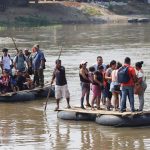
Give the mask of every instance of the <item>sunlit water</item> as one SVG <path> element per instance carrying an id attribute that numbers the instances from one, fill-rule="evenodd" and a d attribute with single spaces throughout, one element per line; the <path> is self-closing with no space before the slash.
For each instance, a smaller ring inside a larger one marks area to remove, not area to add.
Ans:
<path id="1" fill-rule="evenodd" d="M 148 110 L 150 106 L 149 100 L 150 94 L 150 70 L 149 72 L 150 64 L 149 60 L 150 52 L 150 30 L 149 25 L 138 25 L 78 25 L 80 26 L 72 25 L 50 27 L 34 28 L 1 29 L 0 32 L 0 47 L 7 47 L 11 49 L 9 51 L 13 57 L 15 54 L 14 46 L 10 38 L 12 35 L 16 40 L 17 45 L 19 49 L 30 48 L 36 43 L 40 44 L 41 49 L 43 49 L 47 60 L 45 74 L 45 81 L 50 81 L 55 61 L 58 57 L 61 47 L 63 50 L 61 56 L 62 64 L 65 66 L 69 88 L 71 95 L 71 105 L 80 105 L 80 84 L 78 75 L 80 62 L 84 59 L 84 60 L 88 61 L 88 67 L 96 62 L 96 57 L 99 55 L 103 56 L 104 62 L 106 65 L 113 59 L 114 59 L 123 63 L 124 58 L 127 56 L 131 57 L 133 66 L 138 61 L 144 60 L 143 68 L 147 77 L 147 81 L 148 87 L 145 94 L 145 109 Z M 16 150 L 25 149 L 46 150 L 53 149 L 57 150 L 64 149 L 84 149 L 98 150 L 100 149 L 107 150 L 111 149 L 116 150 L 150 150 L 150 142 L 149 127 L 135 128 L 116 128 L 100 126 L 93 122 L 86 122 L 64 121 L 57 118 L 57 113 L 53 111 L 56 105 L 55 100 L 51 98 L 48 102 L 46 113 L 44 111 L 44 107 L 46 99 L 22 103 L 0 103 L 0 150 L 14 149 Z M 65 108 L 66 104 L 66 101 L 62 99 L 60 106 Z M 135 102 L 136 108 L 138 105 L 137 96 Z"/>

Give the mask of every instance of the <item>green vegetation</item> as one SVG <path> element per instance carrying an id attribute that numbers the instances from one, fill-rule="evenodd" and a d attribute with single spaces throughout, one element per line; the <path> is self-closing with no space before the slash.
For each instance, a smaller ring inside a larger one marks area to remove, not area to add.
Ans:
<path id="1" fill-rule="evenodd" d="M 46 17 L 38 16 L 40 15 L 36 15 L 32 16 L 28 16 L 24 17 L 26 16 L 21 16 L 15 17 L 15 25 L 19 25 L 30 26 L 44 26 L 49 25 L 49 22 L 47 18 Z"/>
<path id="2" fill-rule="evenodd" d="M 50 24 L 47 18 L 45 17 L 40 16 L 36 15 L 34 16 L 21 16 L 15 17 L 15 21 L 13 21 L 12 20 L 11 25 L 9 21 L 0 21 L 0 27 L 4 27 L 12 25 L 10 26 L 25 26 L 29 27 L 27 26 L 31 27 L 46 26 L 48 26 Z"/>
<path id="3" fill-rule="evenodd" d="M 91 16 L 98 15 L 96 16 L 102 15 L 100 11 L 101 10 L 96 9 L 98 8 L 90 7 L 84 7 L 83 10 L 84 13 L 89 15 Z"/>

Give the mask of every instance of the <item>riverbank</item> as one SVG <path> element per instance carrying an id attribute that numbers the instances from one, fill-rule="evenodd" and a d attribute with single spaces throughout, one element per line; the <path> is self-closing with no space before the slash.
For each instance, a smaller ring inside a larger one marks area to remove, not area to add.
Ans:
<path id="1" fill-rule="evenodd" d="M 53 24 L 69 24 L 74 23 L 72 24 L 91 23 L 98 23 L 96 24 L 105 23 L 123 23 L 127 22 L 129 18 L 136 17 L 146 17 L 150 18 L 148 14 L 149 14 L 150 8 L 148 4 L 136 5 L 131 4 L 115 5 L 106 6 L 99 3 L 87 3 L 71 2 L 64 1 L 60 2 L 49 2 L 36 4 L 32 3 L 30 3 L 28 7 L 16 7 L 18 8 L 12 7 L 8 8 L 5 12 L 1 12 L 0 15 L 0 25 L 15 25 L 36 26 L 43 26 Z"/>

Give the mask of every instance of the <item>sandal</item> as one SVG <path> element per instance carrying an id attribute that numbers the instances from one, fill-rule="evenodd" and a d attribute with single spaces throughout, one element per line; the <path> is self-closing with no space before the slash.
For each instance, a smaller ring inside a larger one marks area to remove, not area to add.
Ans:
<path id="1" fill-rule="evenodd" d="M 91 107 L 91 105 L 90 104 L 86 104 L 86 107 Z"/>
<path id="2" fill-rule="evenodd" d="M 66 109 L 70 109 L 71 107 L 69 104 L 66 108 Z"/>
<path id="3" fill-rule="evenodd" d="M 102 108 L 98 107 L 97 106 L 97 110 L 102 110 Z"/>
<path id="4" fill-rule="evenodd" d="M 83 106 L 81 106 L 81 109 L 85 109 L 85 107 Z"/>

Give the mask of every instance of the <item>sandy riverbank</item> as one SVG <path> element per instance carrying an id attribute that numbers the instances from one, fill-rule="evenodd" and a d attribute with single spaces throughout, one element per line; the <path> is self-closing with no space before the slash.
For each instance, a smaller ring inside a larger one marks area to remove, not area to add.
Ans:
<path id="1" fill-rule="evenodd" d="M 28 25 L 43 25 L 56 24 L 83 23 L 118 23 L 127 22 L 128 19 L 136 15 L 138 17 L 149 17 L 146 12 L 149 7 L 142 12 L 140 7 L 139 11 L 138 8 L 131 7 L 131 5 L 127 6 L 118 6 L 118 9 L 116 6 L 111 8 L 111 9 L 103 7 L 95 3 L 87 3 L 69 2 L 63 1 L 61 2 L 54 2 L 40 3 L 37 5 L 32 3 L 28 5 L 30 6 L 28 7 L 21 7 L 17 8 L 13 7 L 8 8 L 5 12 L 0 13 L 0 24 L 3 25 L 11 24 Z M 126 9 L 122 9 L 124 12 L 121 11 L 121 7 L 126 7 Z M 130 15 L 128 14 L 132 14 L 132 16 Z"/>

